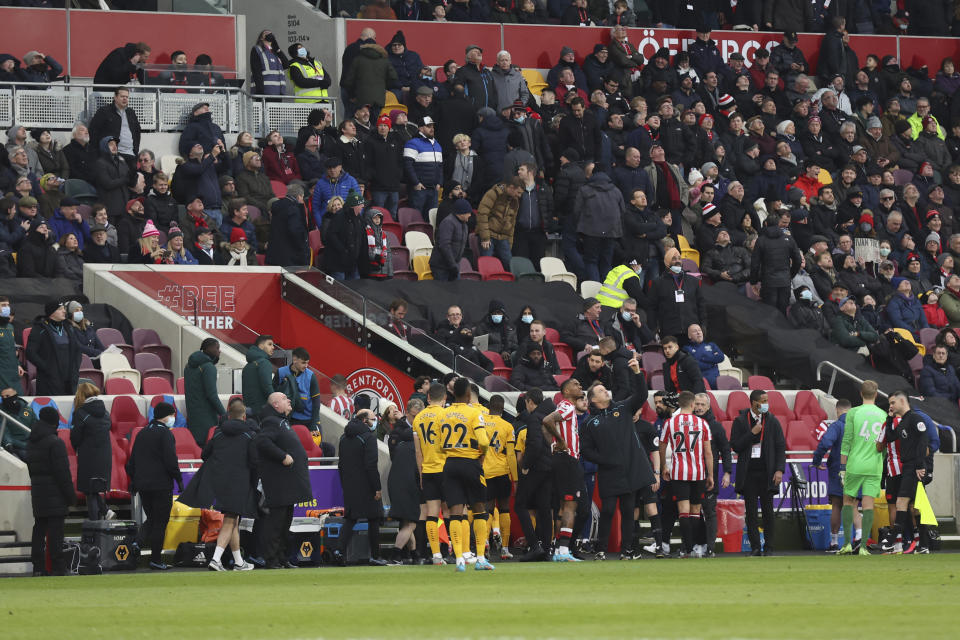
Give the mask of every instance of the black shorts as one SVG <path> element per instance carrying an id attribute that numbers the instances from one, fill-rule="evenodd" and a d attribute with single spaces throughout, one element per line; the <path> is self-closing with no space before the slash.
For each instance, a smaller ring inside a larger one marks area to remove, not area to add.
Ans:
<path id="1" fill-rule="evenodd" d="M 446 502 L 449 506 L 465 504 L 470 505 L 485 502 L 486 494 L 481 460 L 475 459 L 448 457 L 445 463 L 443 474 L 443 495 Z"/>
<path id="2" fill-rule="evenodd" d="M 916 473 L 916 468 L 908 466 L 903 466 L 900 483 L 896 496 L 898 498 L 906 497 L 913 501 L 916 495 L 918 480 Z"/>
<path id="3" fill-rule="evenodd" d="M 585 484 L 583 468 L 579 460 L 565 453 L 554 453 L 551 457 L 551 464 L 553 473 L 555 500 L 556 506 L 560 506 L 563 502 L 579 500 L 585 493 Z"/>
<path id="4" fill-rule="evenodd" d="M 501 475 L 486 479 L 486 495 L 488 501 L 501 500 L 510 498 L 512 491 L 512 483 L 508 475 Z"/>
<path id="5" fill-rule="evenodd" d="M 676 502 L 687 500 L 693 505 L 700 505 L 705 494 L 705 481 L 684 481 L 674 480 L 670 483 L 673 500 Z"/>
<path id="6" fill-rule="evenodd" d="M 637 505 L 643 505 L 655 503 L 657 502 L 657 495 L 652 489 L 650 485 L 648 485 L 636 492 L 635 503 Z"/>
<path id="7" fill-rule="evenodd" d="M 422 498 L 424 502 L 443 499 L 443 472 L 435 472 L 433 473 L 424 473 L 422 476 Z"/>

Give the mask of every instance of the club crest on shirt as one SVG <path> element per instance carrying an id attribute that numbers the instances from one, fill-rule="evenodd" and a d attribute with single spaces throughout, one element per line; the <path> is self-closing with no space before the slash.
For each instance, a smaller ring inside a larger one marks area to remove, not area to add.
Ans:
<path id="1" fill-rule="evenodd" d="M 620 413 L 619 411 L 615 411 L 613 414 L 614 417 L 619 417 Z"/>

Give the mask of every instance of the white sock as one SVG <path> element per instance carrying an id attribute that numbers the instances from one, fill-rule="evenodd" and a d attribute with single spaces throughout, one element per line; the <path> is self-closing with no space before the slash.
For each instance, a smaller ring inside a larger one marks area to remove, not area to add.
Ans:
<path id="1" fill-rule="evenodd" d="M 495 527 L 493 530 L 493 533 L 497 535 L 500 535 L 501 531 L 499 527 Z"/>
<path id="2" fill-rule="evenodd" d="M 225 550 L 225 548 L 217 546 L 215 549 L 213 556 L 213 560 L 219 563 Z"/>
<path id="3" fill-rule="evenodd" d="M 831 533 L 830 535 L 831 545 L 838 545 L 839 535 L 838 533 Z"/>
<path id="4" fill-rule="evenodd" d="M 561 555 L 565 555 L 569 554 L 569 548 L 566 546 L 559 546 L 558 549 L 558 553 Z"/>
<path id="5" fill-rule="evenodd" d="M 433 556 L 435 558 L 442 558 L 442 554 L 438 552 L 436 553 L 434 553 Z"/>
<path id="6" fill-rule="evenodd" d="M 235 566 L 241 566 L 245 563 L 240 550 L 236 550 L 232 552 L 234 560 Z"/>
<path id="7" fill-rule="evenodd" d="M 855 534 L 854 539 L 862 539 L 862 529 L 858 528 L 855 528 Z"/>

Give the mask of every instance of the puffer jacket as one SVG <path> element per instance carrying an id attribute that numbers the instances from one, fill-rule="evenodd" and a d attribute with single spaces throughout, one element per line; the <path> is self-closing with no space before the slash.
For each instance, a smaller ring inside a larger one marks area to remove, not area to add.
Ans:
<path id="1" fill-rule="evenodd" d="M 511 106 L 515 100 L 520 99 L 525 105 L 529 99 L 529 90 L 521 72 L 517 67 L 512 66 L 505 72 L 497 66 L 491 69 L 492 78 L 496 88 L 498 100 L 495 108 L 499 114 L 506 107 Z"/>
<path id="2" fill-rule="evenodd" d="M 477 208 L 477 220 L 476 233 L 481 241 L 486 241 L 491 239 L 500 240 L 512 240 L 519 206 L 519 199 L 511 198 L 507 195 L 504 184 L 497 184 L 486 192 Z"/>
<path id="3" fill-rule="evenodd" d="M 614 238 L 620 238 L 623 234 L 623 219 L 625 212 L 625 205 L 621 192 L 605 173 L 597 172 L 580 189 L 573 209 L 579 217 L 577 228 L 577 232 L 591 237 Z"/>
<path id="4" fill-rule="evenodd" d="M 488 112 L 472 134 L 472 149 L 478 154 L 480 172 L 479 177 L 475 176 L 474 181 L 479 183 L 481 190 L 485 191 L 504 179 L 504 162 L 507 140 L 510 130 L 499 117 L 492 113 Z"/>
<path id="5" fill-rule="evenodd" d="M 777 226 L 766 226 L 757 240 L 752 257 L 751 267 L 750 282 L 759 283 L 767 287 L 788 287 L 794 275 L 800 270 L 801 255 L 794 240 L 788 235 L 783 234 Z"/>
<path id="6" fill-rule="evenodd" d="M 441 145 L 434 139 L 429 139 L 421 134 L 407 142 L 404 146 L 403 154 L 404 164 L 404 171 L 408 186 L 412 187 L 419 183 L 424 185 L 424 187 L 431 188 L 443 183 L 443 161 Z"/>

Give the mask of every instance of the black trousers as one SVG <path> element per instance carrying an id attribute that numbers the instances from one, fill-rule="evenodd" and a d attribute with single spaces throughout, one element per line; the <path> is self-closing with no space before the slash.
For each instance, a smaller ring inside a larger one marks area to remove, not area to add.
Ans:
<path id="1" fill-rule="evenodd" d="M 602 497 L 598 528 L 598 541 L 597 550 L 606 551 L 609 547 L 609 541 L 613 516 L 616 509 L 618 500 L 621 520 L 621 552 L 626 552 L 633 541 L 635 493 L 631 492 L 625 494 Z"/>
<path id="2" fill-rule="evenodd" d="M 552 471 L 532 470 L 520 475 L 515 502 L 515 510 L 519 519 L 528 546 L 532 547 L 539 541 L 545 549 L 551 544 L 553 523 L 551 516 L 552 486 Z M 529 509 L 535 509 L 537 516 L 537 523 L 535 529 L 529 513 Z"/>
<path id="3" fill-rule="evenodd" d="M 65 516 L 52 516 L 44 517 L 35 517 L 32 535 L 31 557 L 34 572 L 46 572 L 46 557 L 45 552 L 49 546 L 51 562 L 51 575 L 63 575 L 65 570 L 63 563 L 64 530 Z"/>
<path id="4" fill-rule="evenodd" d="M 544 257 L 547 239 L 544 231 L 538 229 L 525 231 L 516 229 L 512 249 L 512 255 L 529 258 L 533 263 L 535 268 L 539 268 L 540 259 Z"/>
<path id="5" fill-rule="evenodd" d="M 106 506 L 102 493 L 98 492 L 94 493 L 87 493 L 86 498 L 88 509 L 88 519 L 93 520 L 101 520 L 106 514 Z"/>
<path id="6" fill-rule="evenodd" d="M 769 481 L 765 473 L 758 474 L 750 473 L 746 479 L 743 495 L 745 506 L 746 523 L 752 550 L 760 549 L 760 534 L 758 526 L 757 506 L 758 500 L 762 513 L 764 533 L 764 552 L 773 550 L 775 522 L 773 504 L 773 492 L 769 490 Z"/>
<path id="7" fill-rule="evenodd" d="M 760 297 L 762 302 L 776 308 L 785 314 L 789 304 L 790 292 L 790 287 L 773 287 L 766 285 L 762 285 L 760 293 Z"/>
<path id="8" fill-rule="evenodd" d="M 289 561 L 288 543 L 289 535 L 289 529 L 293 516 L 293 505 L 286 506 L 271 506 L 264 520 L 264 535 L 266 546 L 264 550 L 264 559 L 267 566 L 277 566 Z"/>
<path id="9" fill-rule="evenodd" d="M 380 518 L 367 518 L 368 526 L 369 558 L 380 558 L 380 547 L 379 543 L 380 533 Z M 354 534 L 354 527 L 358 521 L 358 519 L 344 517 L 344 522 L 340 534 L 340 552 L 344 559 L 347 560 L 349 545 Z"/>
<path id="10" fill-rule="evenodd" d="M 142 548 L 149 545 L 151 552 L 151 562 L 162 563 L 162 552 L 166 529 L 168 523 L 173 500 L 171 491 L 140 491 L 139 494 L 146 519 L 142 525 L 137 539 Z"/>
<path id="11" fill-rule="evenodd" d="M 717 529 L 717 516 L 716 512 L 718 493 L 715 491 L 706 492 L 701 504 L 701 512 L 705 528 L 705 543 L 709 549 L 713 549 L 715 545 Z"/>

